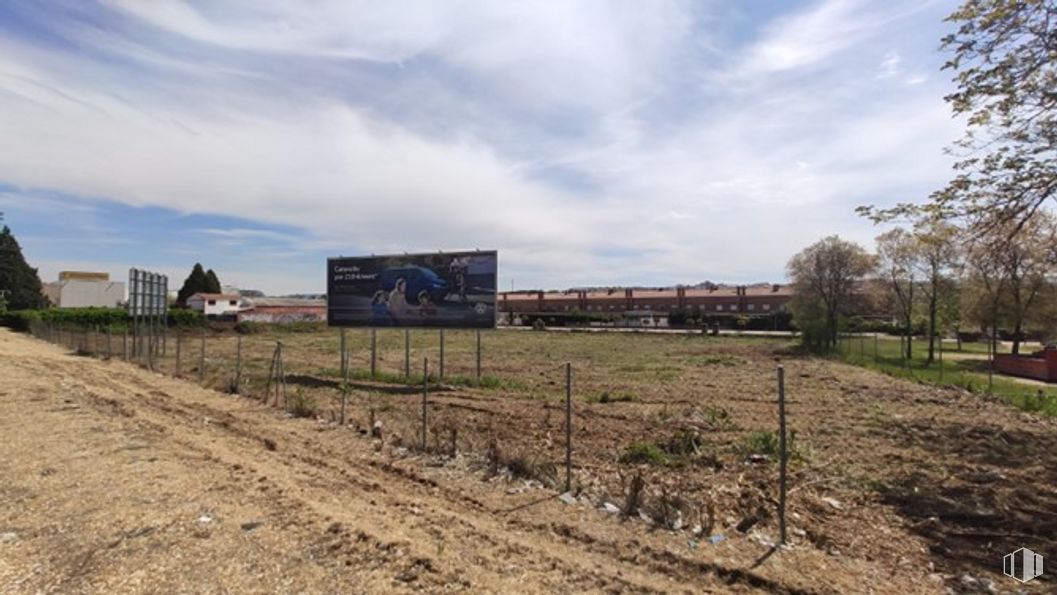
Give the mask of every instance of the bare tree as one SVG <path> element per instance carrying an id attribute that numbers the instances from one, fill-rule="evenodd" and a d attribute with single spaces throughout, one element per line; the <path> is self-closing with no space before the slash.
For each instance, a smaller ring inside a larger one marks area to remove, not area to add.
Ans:
<path id="1" fill-rule="evenodd" d="M 836 236 L 829 236 L 806 248 L 791 258 L 787 266 L 788 274 L 795 289 L 796 298 L 793 304 L 794 316 L 804 333 L 804 338 L 811 346 L 825 350 L 832 349 L 837 344 L 838 326 L 841 316 L 847 314 L 855 298 L 855 294 L 864 277 L 875 268 L 874 257 L 857 244 L 843 240 Z"/>

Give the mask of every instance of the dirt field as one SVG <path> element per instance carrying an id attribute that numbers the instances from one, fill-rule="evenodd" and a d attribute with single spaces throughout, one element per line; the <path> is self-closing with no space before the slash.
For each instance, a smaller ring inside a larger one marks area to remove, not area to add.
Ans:
<path id="1" fill-rule="evenodd" d="M 488 333 L 486 382 L 472 384 L 472 342 L 453 333 L 448 348 L 450 381 L 432 387 L 427 450 L 419 447 L 419 388 L 359 379 L 352 384 L 345 428 L 333 422 L 337 400 L 335 334 L 284 335 L 289 394 L 310 402 L 320 418 L 295 418 L 254 398 L 229 395 L 119 361 L 91 359 L 54 345 L 0 329 L 0 593 L 100 593 L 149 592 L 232 593 L 525 592 L 846 593 L 1053 592 L 1053 572 L 1024 587 L 1001 575 L 1002 555 L 1024 546 L 1050 557 L 1057 554 L 1057 423 L 958 391 L 929 388 L 830 361 L 794 357 L 776 340 L 667 336 Z M 779 357 L 786 370 L 790 429 L 796 430 L 789 499 L 790 546 L 775 551 L 777 470 L 769 438 L 777 425 L 773 370 Z M 564 426 L 562 361 L 575 361 L 574 498 L 561 499 Z M 245 393 L 259 394 L 274 336 L 244 339 Z M 221 388 L 230 382 L 233 337 L 210 337 L 204 383 Z M 403 363 L 402 336 L 382 336 L 382 371 L 393 376 Z M 350 336 L 358 371 L 365 367 L 365 335 Z M 198 374 L 188 340 L 180 371 L 193 381 Z M 415 356 L 437 358 L 428 337 L 416 337 Z M 371 438 L 371 416 L 381 424 L 381 438 Z M 174 372 L 173 354 L 158 368 Z"/>

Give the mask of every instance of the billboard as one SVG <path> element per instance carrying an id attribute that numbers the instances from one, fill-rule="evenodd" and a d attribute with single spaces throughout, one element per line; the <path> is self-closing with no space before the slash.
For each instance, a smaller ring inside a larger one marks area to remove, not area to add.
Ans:
<path id="1" fill-rule="evenodd" d="M 496 325 L 497 251 L 460 252 L 329 258 L 327 265 L 327 317 L 329 326 L 350 327 L 490 328 Z"/>

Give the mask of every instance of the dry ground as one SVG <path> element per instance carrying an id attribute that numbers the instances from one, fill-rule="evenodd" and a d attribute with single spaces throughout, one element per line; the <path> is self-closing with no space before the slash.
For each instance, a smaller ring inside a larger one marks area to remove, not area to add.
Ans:
<path id="1" fill-rule="evenodd" d="M 958 391 L 931 389 L 829 361 L 791 357 L 775 342 L 692 337 L 578 336 L 543 333 L 491 333 L 487 373 L 503 380 L 491 388 L 440 386 L 430 397 L 429 451 L 415 448 L 419 399 L 414 388 L 359 381 L 350 397 L 349 427 L 330 422 L 336 383 L 323 362 L 335 336 L 288 337 L 290 388 L 327 404 L 320 419 L 295 419 L 254 399 L 227 395 L 114 360 L 97 361 L 31 338 L 0 332 L 0 593 L 246 592 L 593 592 L 956 593 L 1019 587 L 1000 574 L 1002 554 L 1025 545 L 1051 557 L 1057 547 L 1057 423 Z M 775 552 L 776 465 L 759 460 L 758 433 L 775 427 L 773 367 L 778 356 L 787 370 L 791 428 L 797 431 L 790 495 L 790 547 Z M 572 505 L 557 499 L 564 432 L 560 375 L 553 362 L 578 360 L 574 476 L 578 498 Z M 689 435 L 694 451 L 682 457 L 637 464 L 619 460 L 634 445 L 664 446 Z M 637 513 L 627 518 L 600 509 L 606 502 L 624 508 L 635 475 L 644 481 Z M 246 344 L 250 388 L 270 347 L 261 337 Z M 465 344 L 448 346 L 452 370 L 465 376 L 471 364 Z M 382 357 L 390 372 L 403 361 L 397 338 L 389 338 Z M 225 384 L 224 363 L 211 356 L 207 381 Z M 1028 592 L 1051 592 L 1052 574 L 1028 586 Z M 371 439 L 370 412 L 382 423 L 383 439 Z M 197 374 L 185 358 L 185 375 Z"/>

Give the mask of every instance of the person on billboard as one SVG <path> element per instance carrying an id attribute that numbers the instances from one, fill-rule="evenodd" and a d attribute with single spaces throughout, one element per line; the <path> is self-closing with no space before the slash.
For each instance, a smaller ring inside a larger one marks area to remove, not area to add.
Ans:
<path id="1" fill-rule="evenodd" d="M 422 319 L 423 323 L 428 324 L 429 320 L 433 319 L 437 313 L 437 309 L 430 297 L 428 291 L 423 290 L 418 293 L 418 301 L 420 305 L 419 309 L 419 313 Z"/>
<path id="2" fill-rule="evenodd" d="M 408 313 L 408 305 L 406 295 L 406 280 L 400 277 L 395 283 L 394 289 L 389 293 L 388 300 L 388 311 L 390 315 L 397 324 L 403 322 Z"/>
<path id="3" fill-rule="evenodd" d="M 451 262 L 449 266 L 449 271 L 453 278 L 454 284 L 456 288 L 459 299 L 464 304 L 467 300 L 466 294 L 467 286 L 467 275 L 468 263 L 462 258 L 455 257 Z"/>
<path id="4" fill-rule="evenodd" d="M 371 324 L 374 326 L 389 326 L 392 322 L 388 306 L 388 294 L 383 290 L 377 290 L 374 295 L 371 302 Z"/>

